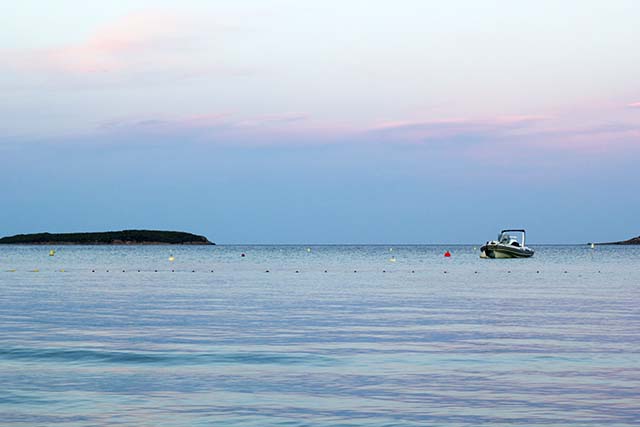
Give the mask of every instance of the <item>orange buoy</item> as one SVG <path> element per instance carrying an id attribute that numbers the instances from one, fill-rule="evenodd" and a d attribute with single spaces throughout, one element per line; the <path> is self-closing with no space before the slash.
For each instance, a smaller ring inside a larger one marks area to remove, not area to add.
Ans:
<path id="1" fill-rule="evenodd" d="M 447 250 L 444 254 L 444 257 L 451 257 L 451 253 Z"/>

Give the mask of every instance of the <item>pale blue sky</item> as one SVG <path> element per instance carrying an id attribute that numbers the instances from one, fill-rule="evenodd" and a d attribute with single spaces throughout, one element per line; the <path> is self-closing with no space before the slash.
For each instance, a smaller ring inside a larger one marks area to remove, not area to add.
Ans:
<path id="1" fill-rule="evenodd" d="M 0 178 L 4 184 L 0 234 L 39 231 L 99 230 L 140 227 L 181 229 L 205 234 L 220 243 L 418 243 L 483 241 L 505 226 L 528 227 L 531 242 L 581 242 L 622 238 L 638 235 L 640 139 L 640 33 L 637 29 L 640 3 L 633 1 L 452 1 L 448 2 L 412 1 L 180 1 L 41 2 L 23 1 L 6 10 L 0 32 Z"/>

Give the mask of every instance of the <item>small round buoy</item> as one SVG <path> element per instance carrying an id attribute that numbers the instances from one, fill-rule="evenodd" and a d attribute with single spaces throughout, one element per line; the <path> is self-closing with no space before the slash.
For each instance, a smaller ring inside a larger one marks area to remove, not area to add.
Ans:
<path id="1" fill-rule="evenodd" d="M 412 269 L 411 273 L 415 273 L 414 269 L 413 271 Z"/>
<path id="2" fill-rule="evenodd" d="M 357 273 L 357 270 L 354 270 L 354 273 Z"/>
<path id="3" fill-rule="evenodd" d="M 241 253 L 241 257 L 245 257 L 246 256 L 245 253 Z"/>
<path id="4" fill-rule="evenodd" d="M 270 271 L 269 270 L 265 270 L 265 273 L 269 273 Z"/>
<path id="5" fill-rule="evenodd" d="M 444 274 L 447 274 L 447 271 L 444 271 Z"/>
<path id="6" fill-rule="evenodd" d="M 386 273 L 386 270 L 381 271 L 384 273 Z"/>
<path id="7" fill-rule="evenodd" d="M 396 262 L 396 257 L 392 257 L 388 260 L 391 262 Z"/>
<path id="8" fill-rule="evenodd" d="M 311 248 L 307 248 L 306 250 L 308 253 L 311 252 Z"/>
<path id="9" fill-rule="evenodd" d="M 172 262 L 175 261 L 175 257 L 172 255 L 170 255 L 168 259 L 171 263 Z"/>
<path id="10" fill-rule="evenodd" d="M 299 273 L 299 270 L 296 270 L 295 273 Z"/>
<path id="11" fill-rule="evenodd" d="M 325 270 L 324 269 L 324 273 L 327 273 L 329 271 Z"/>
<path id="12" fill-rule="evenodd" d="M 444 254 L 444 257 L 451 257 L 451 255 L 450 251 L 447 250 Z"/>

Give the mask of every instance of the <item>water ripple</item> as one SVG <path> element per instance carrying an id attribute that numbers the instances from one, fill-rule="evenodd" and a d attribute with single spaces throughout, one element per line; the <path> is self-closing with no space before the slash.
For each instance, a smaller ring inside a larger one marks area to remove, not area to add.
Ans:
<path id="1" fill-rule="evenodd" d="M 319 366 L 336 364 L 332 358 L 325 356 L 310 354 L 282 354 L 262 352 L 212 353 L 149 352 L 115 351 L 88 349 L 39 348 L 11 348 L 7 349 L 0 349 L 0 359 L 11 361 L 64 362 L 80 364 L 93 363 L 122 364 L 200 365 L 221 364 L 237 364 L 258 365 L 265 364 L 308 365 Z"/>

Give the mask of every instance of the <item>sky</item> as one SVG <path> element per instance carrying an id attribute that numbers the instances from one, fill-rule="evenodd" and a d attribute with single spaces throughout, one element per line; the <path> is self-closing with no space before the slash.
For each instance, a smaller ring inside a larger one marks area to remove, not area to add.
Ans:
<path id="1" fill-rule="evenodd" d="M 300 0 L 166 1 L 22 1 L 3 11 L 0 44 L 0 235 L 36 232 L 98 231 L 138 228 L 190 231 L 222 244 L 477 243 L 493 239 L 501 228 L 527 228 L 529 243 L 578 243 L 620 240 L 640 235 L 640 30 L 640 3 L 634 0 L 590 1 L 375 1 Z"/>

